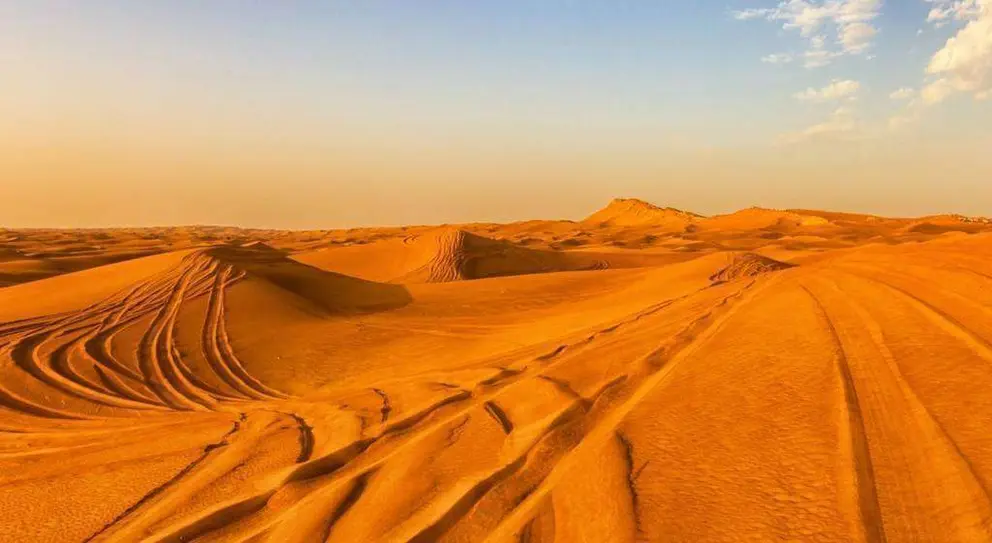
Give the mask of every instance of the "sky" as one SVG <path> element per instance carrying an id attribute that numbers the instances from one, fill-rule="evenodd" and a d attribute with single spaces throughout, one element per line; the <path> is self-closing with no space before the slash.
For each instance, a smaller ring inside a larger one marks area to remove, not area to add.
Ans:
<path id="1" fill-rule="evenodd" d="M 199 1 L 187 0 L 5 0 L 0 9 L 0 227 L 69 227 L 214 224 L 277 228 L 336 228 L 353 226 L 583 218 L 615 197 L 637 197 L 655 203 L 713 215 L 751 206 L 830 209 L 909 217 L 935 213 L 992 214 L 992 0 L 670 0 L 644 1 L 528 0 Z"/>

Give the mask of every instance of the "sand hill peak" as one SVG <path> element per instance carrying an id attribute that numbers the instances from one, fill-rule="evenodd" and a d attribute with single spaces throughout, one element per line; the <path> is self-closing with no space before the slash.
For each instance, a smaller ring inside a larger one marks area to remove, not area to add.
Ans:
<path id="1" fill-rule="evenodd" d="M 660 207 L 645 201 L 634 198 L 618 198 L 613 200 L 605 207 L 586 218 L 583 222 L 594 224 L 607 224 L 617 226 L 678 226 L 683 227 L 703 217 L 697 214 L 670 207 Z"/>

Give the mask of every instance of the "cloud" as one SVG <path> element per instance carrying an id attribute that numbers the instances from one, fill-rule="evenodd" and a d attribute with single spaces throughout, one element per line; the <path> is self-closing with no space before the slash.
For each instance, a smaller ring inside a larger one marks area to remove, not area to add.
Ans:
<path id="1" fill-rule="evenodd" d="M 977 99 L 986 98 L 992 86 L 992 0 L 964 0 L 960 1 L 940 3 L 942 7 L 933 9 L 944 9 L 956 19 L 963 18 L 968 23 L 948 40 L 930 59 L 926 72 L 932 79 L 921 91 L 921 97 L 926 105 L 937 104 L 958 93 L 970 93 Z"/>
<path id="2" fill-rule="evenodd" d="M 918 92 L 914 94 L 903 93 L 909 89 L 900 89 L 889 96 L 895 100 L 906 100 L 906 104 L 889 119 L 889 129 L 896 130 L 920 121 L 926 110 L 958 94 L 969 94 L 976 100 L 986 100 L 992 98 L 992 0 L 925 0 L 935 6 L 928 12 L 927 20 L 936 26 L 954 24 L 959 27 L 940 49 L 933 54 L 926 68 L 926 78 Z"/>
<path id="3" fill-rule="evenodd" d="M 791 63 L 794 59 L 793 55 L 786 53 L 778 53 L 767 55 L 761 58 L 762 62 L 770 64 L 782 64 Z"/>
<path id="4" fill-rule="evenodd" d="M 798 132 L 784 135 L 779 140 L 780 144 L 791 145 L 813 141 L 846 141 L 858 139 L 863 135 L 863 128 L 856 118 L 853 111 L 847 107 L 840 107 L 833 111 L 827 119 Z"/>
<path id="5" fill-rule="evenodd" d="M 929 12 L 926 20 L 938 27 L 944 26 L 951 21 L 965 21 L 975 17 L 979 14 L 982 8 L 983 0 L 924 0 L 935 5 Z"/>
<path id="6" fill-rule="evenodd" d="M 870 48 L 878 31 L 873 22 L 880 15 L 882 0 L 786 0 L 771 8 L 753 8 L 732 12 L 733 17 L 739 20 L 764 20 L 781 23 L 784 29 L 796 31 L 808 41 L 808 49 L 803 53 L 806 67 L 813 68 L 829 64 L 834 58 L 844 55 L 861 55 Z M 833 38 L 828 47 L 827 38 Z"/>
<path id="7" fill-rule="evenodd" d="M 803 53 L 804 67 L 809 68 L 815 68 L 828 65 L 832 60 L 843 54 L 842 52 L 826 49 L 826 38 L 823 36 L 814 36 L 809 39 L 810 48 Z"/>
<path id="8" fill-rule="evenodd" d="M 877 30 L 870 24 L 860 22 L 844 26 L 840 34 L 840 40 L 845 52 L 854 53 L 861 53 L 868 49 L 871 43 L 871 39 L 877 34 Z"/>
<path id="9" fill-rule="evenodd" d="M 738 20 L 749 20 L 767 18 L 775 12 L 775 9 L 761 8 L 748 8 L 750 9 L 740 10 L 732 12 L 733 17 Z"/>
<path id="10" fill-rule="evenodd" d="M 861 87 L 860 83 L 853 80 L 835 80 L 828 85 L 820 89 L 809 88 L 804 91 L 794 94 L 794 98 L 800 101 L 805 102 L 821 103 L 842 100 L 854 100 Z"/>
<path id="11" fill-rule="evenodd" d="M 899 89 L 895 91 L 890 94 L 890 99 L 898 101 L 910 99 L 914 97 L 916 93 L 915 89 L 905 87 Z"/>

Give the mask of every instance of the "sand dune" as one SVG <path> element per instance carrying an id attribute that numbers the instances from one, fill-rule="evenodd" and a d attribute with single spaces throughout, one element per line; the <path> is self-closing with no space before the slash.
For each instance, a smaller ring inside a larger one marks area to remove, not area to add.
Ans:
<path id="1" fill-rule="evenodd" d="M 687 226 L 703 218 L 703 216 L 669 207 L 661 208 L 638 199 L 626 198 L 622 199 L 615 199 L 604 208 L 586 218 L 583 222 L 596 225 L 627 226 L 650 226 L 661 229 L 669 229 L 675 231 L 683 230 Z"/>
<path id="2" fill-rule="evenodd" d="M 831 212 L 750 210 L 715 218 L 682 217 L 697 230 L 672 229 L 680 212 L 620 200 L 593 220 L 301 232 L 192 228 L 145 231 L 0 231 L 0 253 L 9 263 L 88 255 L 93 265 L 0 289 L 0 541 L 992 541 L 992 450 L 987 433 L 992 407 L 992 235 L 986 222 L 961 218 L 887 219 Z"/>
<path id="3" fill-rule="evenodd" d="M 754 207 L 729 214 L 710 217 L 700 222 L 699 228 L 729 231 L 739 230 L 774 229 L 788 229 L 800 227 L 828 226 L 832 223 L 826 217 L 810 214 L 803 214 L 790 211 L 781 211 Z"/>
<path id="4" fill-rule="evenodd" d="M 626 254 L 614 252 L 568 252 L 533 249 L 500 240 L 495 240 L 454 228 L 440 228 L 400 239 L 391 239 L 344 247 L 327 248 L 293 255 L 294 260 L 325 270 L 333 271 L 370 280 L 391 283 L 435 283 L 527 274 L 642 266 L 669 263 L 680 259 L 672 255 Z"/>
<path id="5" fill-rule="evenodd" d="M 729 255 L 729 263 L 712 275 L 710 279 L 715 282 L 724 282 L 759 276 L 763 274 L 791 268 L 795 265 L 776 260 L 759 254 L 751 253 Z"/>

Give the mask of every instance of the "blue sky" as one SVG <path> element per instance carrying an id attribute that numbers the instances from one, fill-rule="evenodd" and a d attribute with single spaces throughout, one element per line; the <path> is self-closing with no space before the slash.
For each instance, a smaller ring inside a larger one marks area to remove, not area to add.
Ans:
<path id="1" fill-rule="evenodd" d="M 4 73 L 0 162 L 18 195 L 37 204 L 12 215 L 17 223 L 229 222 L 290 227 L 580 216 L 609 196 L 634 196 L 711 213 L 752 205 L 832 207 L 897 214 L 955 211 L 992 214 L 992 189 L 982 190 L 991 168 L 983 150 L 990 141 L 992 72 L 989 0 L 706 0 L 679 2 L 498 1 L 233 2 L 92 0 L 88 2 L 24 0 L 0 4 L 0 73 Z M 293 190 L 273 197 L 270 186 L 292 186 Z M 931 171 L 933 159 L 946 159 L 948 168 Z M 415 206 L 396 193 L 420 195 Z M 969 197 L 951 198 L 948 183 Z"/>

